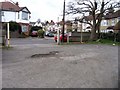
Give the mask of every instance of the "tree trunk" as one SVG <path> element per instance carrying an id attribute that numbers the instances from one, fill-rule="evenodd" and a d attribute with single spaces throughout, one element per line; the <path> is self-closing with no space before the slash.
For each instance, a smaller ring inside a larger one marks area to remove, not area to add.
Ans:
<path id="1" fill-rule="evenodd" d="M 91 34 L 90 37 L 90 41 L 92 41 L 96 40 L 96 32 L 95 28 L 92 28 Z"/>
<path id="2" fill-rule="evenodd" d="M 100 22 L 97 27 L 98 31 L 98 39 L 100 39 Z"/>
<path id="3" fill-rule="evenodd" d="M 93 13 L 93 25 L 90 37 L 90 41 L 92 41 L 96 40 L 96 24 L 95 13 Z"/>
<path id="4" fill-rule="evenodd" d="M 100 39 L 100 31 L 101 27 L 100 29 L 102 19 L 102 15 L 103 17 L 102 13 L 101 13 L 98 19 L 97 25 L 96 29 L 97 27 L 98 33 L 98 39 Z M 101 12 L 102 12 L 102 11 L 101 10 Z"/>

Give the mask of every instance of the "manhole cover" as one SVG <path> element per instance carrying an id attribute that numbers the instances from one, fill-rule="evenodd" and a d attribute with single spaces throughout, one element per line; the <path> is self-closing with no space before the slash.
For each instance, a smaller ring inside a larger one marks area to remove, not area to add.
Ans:
<path id="1" fill-rule="evenodd" d="M 31 58 L 35 58 L 42 57 L 49 57 L 57 55 L 59 52 L 60 51 L 51 51 L 51 52 L 43 54 L 35 54 L 31 56 Z"/>

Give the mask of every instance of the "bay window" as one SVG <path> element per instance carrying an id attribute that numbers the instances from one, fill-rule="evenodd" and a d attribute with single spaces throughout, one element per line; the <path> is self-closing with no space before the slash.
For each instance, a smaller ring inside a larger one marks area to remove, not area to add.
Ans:
<path id="1" fill-rule="evenodd" d="M 28 20 L 28 13 L 26 12 L 22 12 L 22 19 L 24 20 Z"/>

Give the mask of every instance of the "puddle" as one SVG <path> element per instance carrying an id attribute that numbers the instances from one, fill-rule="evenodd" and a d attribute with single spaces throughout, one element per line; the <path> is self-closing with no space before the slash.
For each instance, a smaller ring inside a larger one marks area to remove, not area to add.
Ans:
<path id="1" fill-rule="evenodd" d="M 58 51 L 50 51 L 52 52 L 41 54 L 35 54 L 31 56 L 31 58 L 35 58 L 44 57 L 51 57 L 56 55 L 60 52 Z"/>

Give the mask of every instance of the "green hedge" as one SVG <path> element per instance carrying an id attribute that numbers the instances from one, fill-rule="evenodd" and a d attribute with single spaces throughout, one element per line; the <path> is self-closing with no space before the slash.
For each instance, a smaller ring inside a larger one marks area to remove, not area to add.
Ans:
<path id="1" fill-rule="evenodd" d="M 101 33 L 101 39 L 106 39 L 118 42 L 120 42 L 120 33 Z"/>
<path id="2" fill-rule="evenodd" d="M 44 34 L 45 32 L 41 29 L 39 30 L 38 31 L 38 37 L 43 38 L 44 38 Z"/>
<path id="3" fill-rule="evenodd" d="M 11 28 L 9 28 L 11 32 L 14 32 L 19 30 L 19 33 L 21 33 L 21 26 L 17 23 L 12 21 L 10 22 L 9 23 L 9 27 Z M 3 26 L 3 29 L 7 30 L 7 24 L 6 22 Z"/>

